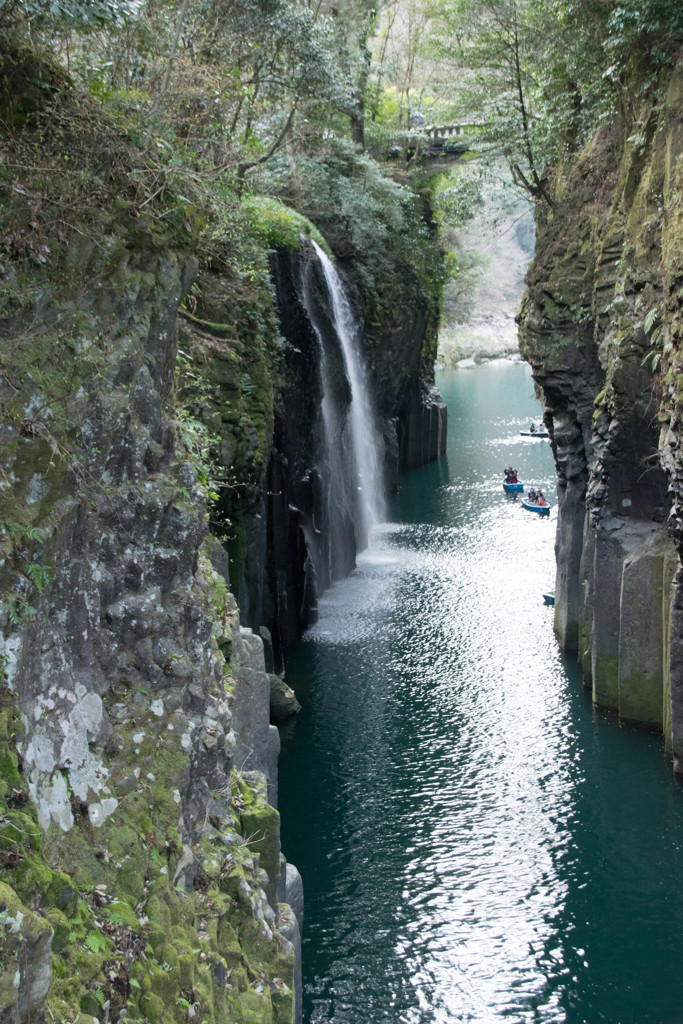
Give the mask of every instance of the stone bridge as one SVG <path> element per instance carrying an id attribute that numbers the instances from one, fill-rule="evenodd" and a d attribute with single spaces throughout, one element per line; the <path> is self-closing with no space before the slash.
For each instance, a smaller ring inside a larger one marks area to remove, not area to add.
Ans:
<path id="1" fill-rule="evenodd" d="M 472 149 L 472 131 L 480 126 L 472 124 L 450 124 L 450 125 L 418 127 L 413 128 L 405 137 L 402 148 L 406 163 L 417 164 L 423 169 L 436 173 L 440 169 L 453 165 Z"/>

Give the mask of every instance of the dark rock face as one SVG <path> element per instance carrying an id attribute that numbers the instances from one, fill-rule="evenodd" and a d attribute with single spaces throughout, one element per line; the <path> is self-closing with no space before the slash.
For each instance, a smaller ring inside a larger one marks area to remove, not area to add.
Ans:
<path id="1" fill-rule="evenodd" d="M 269 722 L 270 688 L 261 638 L 239 624 L 235 603 L 221 575 L 223 550 L 207 536 L 207 499 L 169 406 L 177 348 L 176 312 L 197 268 L 193 261 L 104 238 L 110 258 L 108 279 L 98 264 L 79 267 L 79 278 L 99 279 L 91 336 L 107 340 L 89 391 L 73 389 L 61 421 L 56 404 L 49 422 L 56 453 L 39 430 L 19 432 L 8 415 L 1 467 L 6 481 L 13 479 L 12 500 L 28 517 L 17 526 L 28 553 L 13 550 L 0 566 L 4 596 L 18 597 L 13 618 L 4 603 L 0 619 L 5 687 L 0 692 L 2 850 L 16 851 L 17 874 L 4 861 L 0 883 L 0 940 L 29 967 L 16 978 L 4 955 L 0 978 L 3 1021 L 42 1020 L 46 994 L 55 1020 L 99 1012 L 87 989 L 96 982 L 116 1017 L 136 1000 L 136 1017 L 187 1019 L 186 993 L 206 1020 L 292 1022 L 295 946 L 279 931 L 280 923 L 295 937 L 290 910 L 279 907 L 276 892 L 283 871 L 275 800 L 278 739 Z M 112 938 L 100 937 L 109 903 L 116 899 L 118 939 L 128 951 L 127 960 Z M 249 985 L 262 970 L 269 976 L 260 996 Z M 39 893 L 41 917 L 28 909 Z M 44 361 L 46 379 L 60 368 Z M 50 567 L 43 578 L 30 566 Z M 17 329 L 16 351 L 21 354 L 22 335 Z M 116 273 L 116 245 L 122 271 Z"/>
<path id="2" fill-rule="evenodd" d="M 276 658 L 281 663 L 282 652 L 300 637 L 306 625 L 316 620 L 318 595 L 335 580 L 349 573 L 354 566 L 357 542 L 355 526 L 356 512 L 347 488 L 339 487 L 332 476 L 335 465 L 343 465 L 344 452 L 340 450 L 345 418 L 351 396 L 335 329 L 332 324 L 325 287 L 317 262 L 304 254 L 295 256 L 283 254 L 273 258 L 272 267 L 281 332 L 287 344 L 285 380 L 277 396 L 274 442 L 269 466 L 267 511 L 269 542 L 267 573 L 274 611 L 268 626 L 272 634 Z M 331 355 L 339 429 L 328 449 L 323 418 L 322 344 Z M 263 566 L 255 562 L 253 571 L 263 572 Z"/>
<path id="3" fill-rule="evenodd" d="M 445 453 L 447 437 L 447 410 L 436 387 L 423 381 L 416 381 L 410 391 L 404 406 L 404 414 L 399 421 L 399 452 L 398 465 L 401 470 L 415 468 L 438 458 Z"/>
<path id="4" fill-rule="evenodd" d="M 683 140 L 678 112 L 683 86 L 683 72 L 679 65 L 661 85 L 657 113 L 646 98 L 635 120 L 647 128 L 647 147 L 633 142 L 634 124 L 600 132 L 573 167 L 557 171 L 553 184 L 556 208 L 537 210 L 537 253 L 527 278 L 528 289 L 520 317 L 521 344 L 541 394 L 558 474 L 558 513 L 555 627 L 564 650 L 576 654 L 596 703 L 617 709 L 622 718 L 663 730 L 677 771 L 681 764 L 683 674 L 679 655 L 680 637 L 681 477 L 679 449 L 680 417 L 677 381 L 680 342 L 682 261 L 673 238 L 682 221 L 678 166 Z"/>
<path id="5" fill-rule="evenodd" d="M 241 602 L 242 619 L 256 629 L 264 620 L 272 634 L 277 666 L 282 664 L 282 654 L 317 617 L 317 598 L 332 582 L 347 575 L 354 568 L 356 552 L 366 544 L 359 531 L 358 499 L 348 445 L 346 419 L 351 396 L 339 342 L 329 307 L 329 297 L 320 266 L 309 250 L 297 255 L 281 253 L 273 257 L 271 265 L 281 332 L 287 344 L 285 380 L 277 392 L 273 449 L 268 468 L 266 506 L 255 543 L 248 543 L 245 568 L 246 590 Z M 446 441 L 446 411 L 434 386 L 425 382 L 421 371 L 426 319 L 418 315 L 405 324 L 403 334 L 393 326 L 393 343 L 412 364 L 411 376 L 403 379 L 394 366 L 392 384 L 381 392 L 376 374 L 370 374 L 376 406 L 382 419 L 386 489 L 396 485 L 399 469 L 411 468 L 444 454 Z M 323 414 L 323 395 L 333 406 L 332 421 L 335 425 L 331 439 Z M 377 362 L 376 351 L 366 339 L 366 360 Z M 248 593 L 260 593 L 259 602 L 249 601 Z M 324 373 L 321 364 L 323 348 L 327 362 Z"/>

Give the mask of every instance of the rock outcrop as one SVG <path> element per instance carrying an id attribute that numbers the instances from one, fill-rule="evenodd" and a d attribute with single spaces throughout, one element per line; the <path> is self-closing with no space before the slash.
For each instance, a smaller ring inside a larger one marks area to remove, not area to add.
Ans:
<path id="1" fill-rule="evenodd" d="M 218 1024 L 288 1024 L 300 1018 L 302 887 L 297 870 L 282 857 L 277 803 L 278 734 L 270 720 L 296 713 L 297 702 L 278 674 L 283 651 L 312 619 L 319 590 L 352 567 L 358 542 L 350 515 L 335 518 L 343 539 L 330 562 L 319 558 L 327 524 L 319 477 L 320 376 L 313 359 L 317 334 L 300 287 L 301 254 L 290 249 L 275 255 L 233 195 L 220 210 L 217 233 L 203 234 L 207 219 L 198 207 L 147 186 L 145 152 L 88 97 L 76 96 L 60 72 L 28 51 L 13 57 L 47 85 L 30 117 L 9 141 L 22 182 L 4 167 L 0 176 L 0 648 L 3 672 L 0 715 L 0 1023 L 15 1024 L 78 1020 L 165 1024 L 196 1019 Z M 416 277 L 403 328 L 398 308 L 391 327 L 393 352 L 383 353 L 380 329 L 369 343 L 375 385 L 384 387 L 382 408 L 394 474 L 402 435 L 412 460 L 437 454 L 444 418 L 429 380 L 432 332 Z M 335 389 L 343 409 L 349 384 L 337 366 Z M 50 172 L 67 150 L 73 158 L 65 178 Z M 282 207 L 280 218 L 314 232 L 313 225 Z M 328 314 L 319 296 L 321 330 Z"/>
<path id="2" fill-rule="evenodd" d="M 680 246 L 683 131 L 680 121 L 683 64 L 679 61 L 648 94 L 644 90 L 632 122 L 603 128 L 573 165 L 555 169 L 551 184 L 554 208 L 539 205 L 537 212 L 537 253 L 527 278 L 528 289 L 519 320 L 522 352 L 531 364 L 543 403 L 557 468 L 559 502 L 555 625 L 562 647 L 578 657 L 596 704 L 616 709 L 622 718 L 662 730 L 677 772 L 683 763 L 683 677 L 679 653 L 681 630 L 681 500 L 683 496 L 680 449 L 681 409 L 679 382 L 683 257 Z"/>
<path id="3" fill-rule="evenodd" d="M 54 268 L 18 262 L 5 267 L 5 283 L 13 294 L 32 294 L 32 304 L 9 306 L 3 323 L 7 359 L 2 379 L 3 655 L 5 682 L 1 697 L 2 814 L 0 818 L 2 961 L 0 1020 L 12 1021 L 120 1019 L 170 1022 L 196 1017 L 214 1021 L 292 1022 L 298 923 L 286 900 L 288 875 L 280 851 L 276 794 L 277 732 L 269 726 L 270 682 L 261 638 L 240 625 L 236 606 L 221 572 L 223 549 L 208 537 L 207 498 L 171 403 L 177 345 L 176 313 L 198 267 L 191 257 L 171 252 L 139 227 L 68 251 L 79 273 L 53 281 Z M 81 331 L 67 357 L 62 347 L 76 316 Z M 36 324 L 52 325 L 54 333 L 37 331 Z"/>

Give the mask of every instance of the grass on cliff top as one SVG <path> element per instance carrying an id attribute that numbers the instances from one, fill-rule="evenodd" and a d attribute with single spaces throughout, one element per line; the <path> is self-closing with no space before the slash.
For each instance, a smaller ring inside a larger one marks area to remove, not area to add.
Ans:
<path id="1" fill-rule="evenodd" d="M 309 219 L 275 198 L 256 194 L 247 196 L 243 199 L 242 206 L 247 222 L 257 238 L 270 248 L 295 252 L 301 249 L 302 237 L 312 239 L 332 258 L 332 251 L 322 235 Z"/>

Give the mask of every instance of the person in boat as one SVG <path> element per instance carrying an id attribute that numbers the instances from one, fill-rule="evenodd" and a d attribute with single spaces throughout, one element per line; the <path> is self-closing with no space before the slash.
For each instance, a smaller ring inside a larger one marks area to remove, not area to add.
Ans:
<path id="1" fill-rule="evenodd" d="M 530 427 L 530 433 L 535 433 L 536 431 L 536 427 L 534 422 L 531 422 Z"/>
<path id="2" fill-rule="evenodd" d="M 511 467 L 504 469 L 505 478 L 505 482 L 509 484 L 515 484 L 519 482 L 518 477 L 517 470 Z"/>
<path id="3" fill-rule="evenodd" d="M 538 490 L 536 497 L 536 504 L 542 507 L 546 507 L 547 503 L 544 496 L 542 490 Z"/>
<path id="4" fill-rule="evenodd" d="M 527 500 L 531 503 L 536 503 L 537 499 L 537 493 L 535 489 L 531 488 L 528 493 Z"/>

